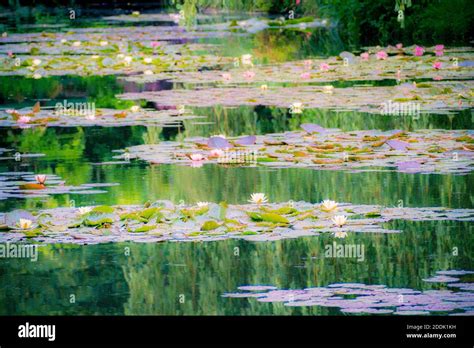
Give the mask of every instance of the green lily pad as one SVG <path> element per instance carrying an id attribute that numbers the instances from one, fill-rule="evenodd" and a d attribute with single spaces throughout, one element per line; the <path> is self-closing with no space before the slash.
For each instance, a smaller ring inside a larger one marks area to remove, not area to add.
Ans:
<path id="1" fill-rule="evenodd" d="M 209 220 L 204 223 L 201 228 L 201 231 L 208 231 L 216 229 L 221 226 L 217 223 L 217 222 L 213 220 Z"/>
<path id="2" fill-rule="evenodd" d="M 129 232 L 135 233 L 139 233 L 148 232 L 154 229 L 156 229 L 157 225 L 144 225 L 134 230 L 129 230 Z"/>

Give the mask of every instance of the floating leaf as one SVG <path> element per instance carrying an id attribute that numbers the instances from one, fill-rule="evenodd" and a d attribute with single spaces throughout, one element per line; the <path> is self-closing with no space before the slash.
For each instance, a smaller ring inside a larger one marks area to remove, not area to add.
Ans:
<path id="1" fill-rule="evenodd" d="M 212 137 L 208 140 L 207 145 L 211 148 L 215 148 L 222 149 L 231 148 L 234 146 L 230 143 L 225 138 L 219 137 Z"/>
<path id="2" fill-rule="evenodd" d="M 307 123 L 305 124 L 301 124 L 301 128 L 310 134 L 315 133 L 325 133 L 326 131 L 326 129 L 316 124 Z"/>
<path id="3" fill-rule="evenodd" d="M 201 231 L 208 231 L 216 229 L 221 226 L 214 220 L 210 220 L 205 222 L 204 223 L 201 227 Z"/>
<path id="4" fill-rule="evenodd" d="M 134 233 L 139 233 L 148 232 L 157 228 L 157 225 L 144 225 L 134 230 L 128 231 Z"/>
<path id="5" fill-rule="evenodd" d="M 235 144 L 244 146 L 251 145 L 255 144 L 257 137 L 253 135 L 249 136 L 248 136 L 240 138 L 234 141 Z"/>
<path id="6" fill-rule="evenodd" d="M 102 205 L 104 206 L 98 206 L 93 208 L 90 213 L 98 213 L 111 214 L 114 212 L 114 208 L 110 206 Z"/>

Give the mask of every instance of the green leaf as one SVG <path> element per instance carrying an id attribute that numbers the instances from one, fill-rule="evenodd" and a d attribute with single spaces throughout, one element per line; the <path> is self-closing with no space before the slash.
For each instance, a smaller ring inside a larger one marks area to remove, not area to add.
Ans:
<path id="1" fill-rule="evenodd" d="M 23 233 L 25 234 L 26 238 L 31 238 L 39 236 L 43 234 L 41 229 L 37 228 L 37 229 L 28 230 L 24 230 Z"/>
<path id="2" fill-rule="evenodd" d="M 201 231 L 208 231 L 216 229 L 221 226 L 217 223 L 217 222 L 213 220 L 209 220 L 204 223 L 201 228 Z"/>
<path id="3" fill-rule="evenodd" d="M 260 213 L 254 212 L 246 212 L 249 217 L 250 217 L 252 221 L 263 221 L 263 219 Z"/>
<path id="4" fill-rule="evenodd" d="M 109 214 L 92 214 L 87 216 L 84 220 L 84 225 L 89 226 L 95 227 L 104 225 L 105 224 L 112 224 L 114 221 L 113 216 Z"/>
<path id="5" fill-rule="evenodd" d="M 156 228 L 158 226 L 156 225 L 144 225 L 132 231 L 130 229 L 129 232 L 136 233 L 148 232 Z"/>
<path id="6" fill-rule="evenodd" d="M 256 235 L 257 233 L 253 231 L 246 231 L 242 232 L 242 235 Z"/>
<path id="7" fill-rule="evenodd" d="M 98 206 L 92 209 L 90 213 L 99 213 L 110 214 L 114 212 L 114 208 L 110 206 L 102 205 L 104 206 Z"/>
<path id="8" fill-rule="evenodd" d="M 287 224 L 290 222 L 286 218 L 278 214 L 274 213 L 262 213 L 261 216 L 263 220 L 263 221 L 275 223 L 280 223 Z"/>
<path id="9" fill-rule="evenodd" d="M 278 209 L 270 209 L 266 207 L 262 207 L 262 211 L 263 210 L 268 213 L 272 213 L 282 215 L 286 215 L 293 214 L 297 212 L 297 209 L 294 208 L 289 206 L 285 206 Z"/>
<path id="10" fill-rule="evenodd" d="M 257 222 L 261 221 L 273 223 L 280 223 L 287 224 L 290 222 L 286 218 L 278 214 L 274 213 L 263 213 L 251 212 L 247 212 L 247 213 L 252 220 L 253 221 L 257 221 Z"/>
<path id="11" fill-rule="evenodd" d="M 133 213 L 127 213 L 123 214 L 120 216 L 120 220 L 135 220 L 141 222 L 147 222 L 147 220 L 139 216 L 136 212 L 131 212 Z"/>

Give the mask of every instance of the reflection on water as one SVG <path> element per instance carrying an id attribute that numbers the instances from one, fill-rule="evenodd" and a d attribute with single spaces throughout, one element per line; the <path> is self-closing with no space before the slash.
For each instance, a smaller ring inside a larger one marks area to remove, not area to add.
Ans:
<path id="1" fill-rule="evenodd" d="M 324 257 L 325 246 L 335 240 L 328 235 L 267 243 L 254 243 L 236 240 L 202 243 L 112 244 L 89 246 L 46 246 L 41 248 L 36 264 L 28 260 L 8 259 L 0 263 L 2 286 L 0 293 L 0 314 L 180 314 L 196 315 L 201 314 L 251 315 L 264 314 L 305 314 L 309 315 L 338 314 L 337 308 L 305 307 L 288 307 L 280 303 L 258 303 L 252 299 L 233 299 L 221 297 L 225 293 L 235 291 L 239 286 L 251 284 L 270 284 L 282 289 L 299 289 L 343 282 L 373 284 L 415 289 L 445 289 L 446 284 L 428 283 L 421 280 L 431 277 L 439 270 L 460 269 L 472 269 L 473 226 L 466 222 L 395 222 L 393 227 L 403 229 L 403 233 L 398 235 L 368 234 L 354 234 L 337 243 L 352 243 L 364 245 L 365 261 Z M 71 293 L 76 296 L 76 304 L 69 303 Z M 458 248 L 457 256 L 453 256 L 453 248 Z"/>
<path id="2" fill-rule="evenodd" d="M 473 208 L 474 202 L 471 192 L 474 177 L 473 173 L 466 175 L 410 174 L 384 171 L 355 173 L 340 171 L 320 171 L 309 169 L 274 169 L 263 167 L 248 167 L 244 168 L 207 165 L 197 168 L 174 165 L 151 165 L 133 160 L 130 164 L 112 165 L 99 165 L 99 163 L 112 160 L 113 150 L 144 143 L 155 143 L 159 141 L 199 135 L 193 131 L 203 126 L 185 127 L 184 131 L 175 128 L 141 127 L 102 128 L 98 127 L 72 128 L 40 128 L 20 130 L 0 130 L 5 136 L 0 137 L 0 147 L 13 148 L 23 153 L 45 153 L 45 157 L 0 162 L 0 172 L 21 171 L 58 175 L 72 185 L 88 183 L 119 183 L 119 186 L 104 188 L 110 193 L 95 195 L 68 195 L 39 199 L 0 201 L 0 209 L 4 211 L 19 207 L 38 208 L 59 206 L 74 198 L 76 205 L 111 204 L 139 204 L 160 199 L 168 199 L 176 202 L 183 200 L 187 202 L 206 201 L 218 202 L 223 201 L 233 204 L 245 203 L 252 192 L 264 192 L 275 202 L 294 200 L 316 202 L 329 198 L 342 202 L 350 202 L 358 204 L 379 204 L 389 206 L 397 205 L 426 207 L 441 206 L 453 208 Z M 221 134 L 230 129 L 250 135 L 246 125 L 240 125 L 222 112 L 218 124 L 232 123 L 232 128 L 216 128 L 210 133 Z M 247 123 L 259 126 L 261 133 L 271 128 L 276 130 L 295 129 L 267 120 L 260 121 Z"/>
<path id="3" fill-rule="evenodd" d="M 467 222 L 440 221 L 434 222 L 395 221 L 390 228 L 404 230 L 401 234 L 354 234 L 339 242 L 362 244 L 366 252 L 364 261 L 323 257 L 324 246 L 334 240 L 328 235 L 265 243 L 254 243 L 237 240 L 201 243 L 125 244 L 103 244 L 91 246 L 49 245 L 41 248 L 38 262 L 14 259 L 0 260 L 0 314 L 228 314 L 300 314 L 317 315 L 340 314 L 337 308 L 307 307 L 296 308 L 277 303 L 258 303 L 251 299 L 230 299 L 221 296 L 246 284 L 270 284 L 282 289 L 299 289 L 343 282 L 352 282 L 418 289 L 444 289 L 445 285 L 422 282 L 440 270 L 457 269 L 473 269 L 473 226 Z M 121 165 L 97 165 L 101 162 L 113 160 L 114 150 L 136 145 L 218 134 L 232 136 L 281 132 L 298 129 L 301 123 L 315 123 L 325 127 L 345 130 L 378 129 L 472 129 L 471 111 L 448 115 L 422 115 L 418 118 L 306 109 L 301 115 L 290 115 L 287 109 L 263 106 L 227 108 L 217 107 L 191 109 L 205 119 L 183 121 L 182 127 L 128 127 L 112 128 L 90 127 L 15 129 L 0 128 L 0 146 L 24 153 L 44 153 L 44 157 L 0 162 L 0 172 L 21 171 L 57 175 L 73 186 L 88 183 L 119 183 L 119 186 L 105 188 L 107 194 L 87 195 L 67 194 L 35 199 L 12 199 L 0 201 L 0 212 L 19 208 L 34 209 L 51 208 L 68 205 L 72 199 L 77 206 L 105 204 L 140 204 L 161 199 L 190 202 L 205 201 L 244 204 L 252 192 L 265 192 L 272 202 L 295 200 L 315 202 L 328 198 L 341 202 L 392 206 L 474 208 L 473 176 L 406 174 L 386 171 L 361 173 L 299 169 L 244 168 L 207 165 L 197 168 L 173 165 L 151 165 L 139 162 Z M 66 99 L 71 102 L 94 102 L 96 108 L 128 109 L 134 102 L 118 100 L 115 95 L 126 92 L 153 91 L 194 86 L 163 81 L 141 85 L 122 81 L 114 76 L 64 76 L 44 78 L 38 80 L 18 77 L 0 77 L 0 104 L 5 108 L 30 107 L 39 99 L 42 106 L 51 106 Z M 234 36 L 222 39 L 202 39 L 198 42 L 220 44 L 221 55 L 236 57 L 251 53 L 256 63 L 281 62 L 313 56 L 338 55 L 345 47 L 334 31 L 329 29 L 299 30 L 271 29 L 247 36 Z M 20 29 L 18 17 L 9 16 L 2 23 Z M 96 26 L 104 23 L 77 20 L 74 26 Z M 347 87 L 352 83 L 334 82 L 335 87 Z M 395 81 L 380 81 L 376 84 L 391 85 Z M 70 296 L 75 295 L 76 303 L 70 304 Z M 42 28 L 28 28 L 33 32 Z"/>

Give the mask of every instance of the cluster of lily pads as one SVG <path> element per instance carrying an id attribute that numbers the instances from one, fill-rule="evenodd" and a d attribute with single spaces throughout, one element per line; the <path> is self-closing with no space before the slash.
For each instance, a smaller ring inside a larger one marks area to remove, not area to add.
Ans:
<path id="1" fill-rule="evenodd" d="M 389 288 L 384 285 L 369 285 L 357 283 L 341 283 L 333 284 L 323 287 L 315 287 L 299 289 L 278 290 L 275 286 L 255 285 L 242 286 L 238 288 L 242 292 L 228 293 L 224 294 L 223 297 L 232 298 L 255 298 L 258 302 L 267 303 L 282 303 L 286 306 L 295 307 L 320 306 L 320 307 L 337 308 L 344 314 L 367 314 L 422 315 L 442 314 L 447 315 L 474 315 L 474 283 L 462 282 L 458 276 L 471 275 L 473 271 L 448 270 L 437 272 L 438 276 L 425 281 L 443 283 L 448 282 L 448 287 L 454 290 L 427 290 L 423 291 L 405 288 Z"/>
<path id="2" fill-rule="evenodd" d="M 40 108 L 39 103 L 32 108 L 25 108 L 17 110 L 12 109 L 0 110 L 0 126 L 10 127 L 17 126 L 24 128 L 39 126 L 61 127 L 92 126 L 127 126 L 134 125 L 157 126 L 167 126 L 171 127 L 181 124 L 182 120 L 197 118 L 198 116 L 193 115 L 183 109 L 172 109 L 164 110 L 144 109 L 136 105 L 126 110 L 122 110 L 99 108 L 92 107 L 87 103 L 74 104 L 69 108 L 61 106 L 61 108 Z"/>
<path id="3" fill-rule="evenodd" d="M 0 215 L 1 227 L 5 233 L 0 233 L 0 241 L 20 241 L 26 238 L 35 238 L 35 241 L 47 243 L 65 243 L 88 244 L 129 241 L 141 242 L 186 241 L 211 241 L 235 238 L 253 241 L 270 241 L 307 236 L 316 236 L 326 232 L 337 238 L 344 238 L 350 233 L 397 233 L 401 231 L 388 228 L 383 225 L 392 220 L 441 220 L 474 221 L 474 209 L 420 208 L 384 207 L 372 205 L 357 205 L 326 200 L 318 204 L 303 202 L 279 203 L 269 203 L 265 193 L 254 193 L 246 205 L 230 205 L 224 202 L 219 203 L 200 202 L 190 205 L 176 205 L 169 201 L 158 201 L 152 204 L 148 203 L 143 206 L 103 206 L 74 208 L 70 207 L 52 209 L 34 212 L 16 211 Z"/>
<path id="4" fill-rule="evenodd" d="M 141 75 L 124 76 L 123 79 L 138 82 L 148 82 L 165 79 L 176 82 L 191 83 L 212 83 L 222 85 L 230 85 L 246 83 L 326 83 L 344 81 L 357 81 L 361 84 L 368 85 L 366 81 L 389 80 L 398 80 L 399 82 L 416 79 L 449 80 L 465 80 L 474 78 L 474 51 L 470 48 L 453 48 L 445 55 L 438 57 L 431 55 L 425 55 L 420 57 L 411 55 L 393 55 L 383 59 L 377 59 L 377 53 L 385 51 L 378 51 L 372 55 L 358 57 L 349 52 L 343 52 L 335 57 L 310 59 L 264 65 L 243 64 L 240 60 L 230 69 L 222 70 L 184 71 L 178 74 L 171 72 L 162 72 L 151 76 Z M 430 84 L 425 81 L 424 88 L 429 88 Z"/>
<path id="5" fill-rule="evenodd" d="M 43 154 L 25 153 L 21 153 L 12 149 L 0 148 L 0 160 L 15 160 L 19 161 L 23 158 L 30 158 L 41 157 L 45 155 Z"/>
<path id="6" fill-rule="evenodd" d="M 425 113 L 446 113 L 463 110 L 472 107 L 472 102 L 474 85 L 471 80 L 462 82 L 444 81 L 436 81 L 425 84 L 407 83 L 394 87 L 357 87 L 335 88 L 331 85 L 282 87 L 230 87 L 166 90 L 153 92 L 127 93 L 117 96 L 126 100 L 145 100 L 169 106 L 178 105 L 189 105 L 201 107 L 208 107 L 218 105 L 228 106 L 251 105 L 264 105 L 291 108 L 295 105 L 299 105 L 299 109 L 308 108 L 315 108 L 348 111 L 355 111 L 382 114 L 382 108 L 387 102 L 399 103 L 397 111 L 393 111 L 393 116 L 400 116 L 405 114 L 411 116 L 418 116 Z M 404 106 L 409 106 L 409 102 L 419 105 L 420 112 L 403 112 Z"/>
<path id="7" fill-rule="evenodd" d="M 385 132 L 373 130 L 343 132 L 337 129 L 327 129 L 315 124 L 302 124 L 303 131 L 295 131 L 257 136 L 248 136 L 230 139 L 220 136 L 215 136 L 208 138 L 191 138 L 181 142 L 166 141 L 157 144 L 133 146 L 126 149 L 115 158 L 134 158 L 144 160 L 154 164 L 165 163 L 181 164 L 199 166 L 205 163 L 219 163 L 245 165 L 262 165 L 276 167 L 298 167 L 337 170 L 373 170 L 389 167 L 401 172 L 418 173 L 447 173 L 464 174 L 472 171 L 474 163 L 474 139 L 472 132 L 459 130 L 422 130 L 414 132 L 406 132 L 397 130 Z M 255 154 L 255 161 L 247 161 L 248 153 Z"/>
<path id="8" fill-rule="evenodd" d="M 68 185 L 58 176 L 51 174 L 46 175 L 44 174 L 36 175 L 31 172 L 5 172 L 0 174 L 0 200 L 15 198 L 24 198 L 47 197 L 50 195 L 59 194 L 92 194 L 105 193 L 108 192 L 97 188 L 113 186 L 118 184 L 101 183 L 83 184 L 78 186 Z"/>
<path id="9" fill-rule="evenodd" d="M 13 34 L 19 36 L 10 43 L 0 44 L 0 75 L 20 75 L 38 79 L 46 76 L 61 75 L 106 75 L 129 74 L 141 74 L 148 76 L 165 71 L 173 71 L 192 70 L 214 67 L 231 62 L 230 58 L 220 57 L 213 53 L 216 46 L 194 43 L 172 44 L 152 38 L 148 32 L 129 33 L 125 34 L 86 33 L 61 33 L 35 34 Z M 7 38 L 0 38 L 0 42 L 6 42 Z"/>

